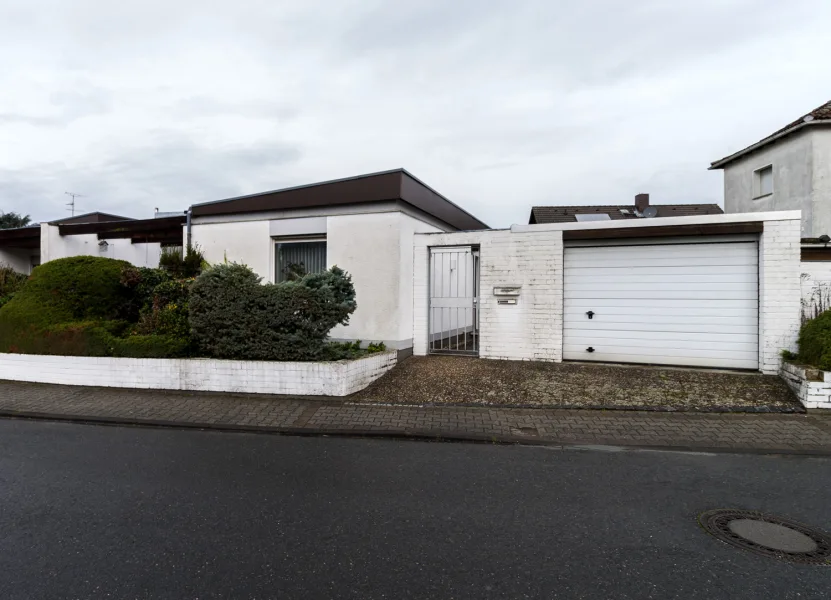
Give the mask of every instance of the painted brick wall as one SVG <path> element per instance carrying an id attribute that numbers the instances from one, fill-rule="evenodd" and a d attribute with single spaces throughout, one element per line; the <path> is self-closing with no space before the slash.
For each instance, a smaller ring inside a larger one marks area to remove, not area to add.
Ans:
<path id="1" fill-rule="evenodd" d="M 522 226 L 510 230 L 416 235 L 414 242 L 414 354 L 425 355 L 428 349 L 428 259 L 430 246 L 481 245 L 481 356 L 487 358 L 560 361 L 562 356 L 563 294 L 563 253 L 562 230 Z M 799 218 L 765 219 L 759 247 L 759 297 L 760 314 L 759 369 L 766 374 L 775 374 L 779 371 L 782 349 L 794 350 L 800 321 L 800 223 Z M 517 306 L 497 306 L 493 286 L 522 284 L 522 290 Z"/>
<path id="2" fill-rule="evenodd" d="M 303 395 L 345 396 L 363 389 L 393 367 L 397 361 L 397 352 L 386 352 L 356 360 L 332 362 L 284 362 L 236 361 L 205 359 L 138 359 L 99 357 L 76 357 L 10 354 L 0 354 L 0 379 L 70 385 L 92 385 L 104 387 Z"/>
<path id="3" fill-rule="evenodd" d="M 781 361 L 781 350 L 786 349 L 795 351 L 800 321 L 801 303 L 800 276 L 800 221 L 795 219 L 776 221 L 766 221 L 760 243 L 759 272 L 760 316 L 759 365 L 762 372 L 768 374 L 778 374 Z"/>
<path id="4" fill-rule="evenodd" d="M 563 275 L 563 254 L 562 231 L 547 231 L 528 233 L 513 233 L 508 230 L 493 231 L 422 235 L 415 236 L 414 263 L 414 353 L 421 356 L 427 354 L 428 304 L 429 299 L 428 272 L 429 246 L 441 246 L 478 244 L 480 248 L 480 356 L 484 358 L 526 360 L 560 361 L 562 357 Z M 517 305 L 498 305 L 492 288 L 506 285 L 522 285 Z"/>
<path id="5" fill-rule="evenodd" d="M 809 369 L 785 362 L 781 367 L 780 375 L 797 396 L 801 403 L 808 409 L 831 409 L 831 372 Z"/>

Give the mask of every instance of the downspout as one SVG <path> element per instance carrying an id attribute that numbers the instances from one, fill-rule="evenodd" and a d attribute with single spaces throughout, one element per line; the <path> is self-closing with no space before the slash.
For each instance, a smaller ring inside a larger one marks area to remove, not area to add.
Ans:
<path id="1" fill-rule="evenodd" d="M 191 247 L 192 237 L 192 233 L 191 229 L 192 223 L 192 207 L 190 207 L 186 212 L 186 249 Z"/>

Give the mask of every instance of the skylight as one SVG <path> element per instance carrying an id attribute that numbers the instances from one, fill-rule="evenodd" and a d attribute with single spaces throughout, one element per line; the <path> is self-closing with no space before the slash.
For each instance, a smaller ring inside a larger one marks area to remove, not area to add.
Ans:
<path id="1" fill-rule="evenodd" d="M 606 213 L 590 213 L 586 214 L 576 214 L 575 217 L 578 222 L 603 221 L 611 220 L 610 215 Z"/>

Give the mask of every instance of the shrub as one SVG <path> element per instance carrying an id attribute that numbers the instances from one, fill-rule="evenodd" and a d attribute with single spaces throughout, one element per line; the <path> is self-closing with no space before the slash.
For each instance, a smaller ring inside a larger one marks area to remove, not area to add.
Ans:
<path id="1" fill-rule="evenodd" d="M 0 307 L 8 303 L 16 292 L 24 285 L 28 278 L 26 275 L 16 272 L 11 266 L 0 263 Z"/>
<path id="2" fill-rule="evenodd" d="M 178 249 L 163 249 L 160 257 L 159 268 L 164 270 L 170 274 L 173 278 L 180 279 L 192 278 L 198 276 L 206 265 L 203 252 L 197 244 L 186 248 L 184 254 Z"/>
<path id="3" fill-rule="evenodd" d="M 815 318 L 804 323 L 801 328 L 798 340 L 799 349 L 798 360 L 824 370 L 831 370 L 831 310 L 820 314 Z"/>
<path id="4" fill-rule="evenodd" d="M 157 286 L 170 280 L 170 276 L 165 270 L 140 267 L 130 265 L 122 270 L 120 283 L 129 291 L 129 297 L 123 308 L 122 318 L 135 323 L 139 319 L 141 310 L 153 301 L 153 293 Z"/>
<path id="5" fill-rule="evenodd" d="M 348 274 L 336 267 L 324 273 L 307 275 L 297 281 L 261 285 L 261 279 L 246 266 L 231 263 L 213 267 L 196 279 L 191 290 L 190 307 L 190 322 L 193 338 L 200 351 L 217 358 L 263 360 L 315 360 L 327 357 L 325 338 L 335 325 L 348 323 L 349 316 L 356 308 L 354 287 Z"/>
<path id="6" fill-rule="evenodd" d="M 136 331 L 142 334 L 157 334 L 174 336 L 189 342 L 190 338 L 189 309 L 189 293 L 193 280 L 171 280 L 162 282 L 154 288 L 147 303 L 142 309 Z"/>

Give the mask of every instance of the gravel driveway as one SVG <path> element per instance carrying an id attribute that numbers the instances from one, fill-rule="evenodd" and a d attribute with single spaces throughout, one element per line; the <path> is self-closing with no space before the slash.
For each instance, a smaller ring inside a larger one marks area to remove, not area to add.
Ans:
<path id="1" fill-rule="evenodd" d="M 507 406 L 725 412 L 803 412 L 802 407 L 780 377 L 727 371 L 573 363 L 552 363 L 490 360 L 464 357 L 431 356 L 409 358 L 366 389 L 350 397 L 350 402 L 416 405 L 466 404 L 489 406 Z"/>

